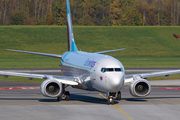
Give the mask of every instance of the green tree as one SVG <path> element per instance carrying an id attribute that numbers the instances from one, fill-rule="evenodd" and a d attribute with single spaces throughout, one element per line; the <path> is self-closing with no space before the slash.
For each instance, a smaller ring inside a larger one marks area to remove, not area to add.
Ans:
<path id="1" fill-rule="evenodd" d="M 110 12 L 111 24 L 115 26 L 118 25 L 118 26 L 121 25 L 121 21 L 122 9 L 120 7 L 121 4 L 119 0 L 113 0 L 110 6 Z"/>
<path id="2" fill-rule="evenodd" d="M 153 11 L 149 11 L 147 15 L 147 24 L 152 26 L 153 25 L 157 24 L 156 23 L 156 19 L 155 15 Z"/>
<path id="3" fill-rule="evenodd" d="M 52 8 L 52 12 L 54 16 L 55 22 L 55 24 L 60 25 L 66 25 L 67 24 L 66 15 L 66 5 L 65 1 L 61 0 L 60 0 L 56 2 Z"/>
<path id="4" fill-rule="evenodd" d="M 53 25 L 54 23 L 54 18 L 53 14 L 49 12 L 46 19 L 46 25 Z"/>
<path id="5" fill-rule="evenodd" d="M 147 24 L 146 19 L 147 19 L 147 15 L 150 9 L 148 4 L 145 2 L 144 2 L 140 4 L 139 5 L 137 8 L 138 11 L 142 14 L 143 20 L 143 26 Z"/>
<path id="6" fill-rule="evenodd" d="M 9 23 L 12 25 L 25 25 L 26 21 L 26 16 L 24 11 L 22 9 L 21 11 L 17 11 L 13 14 L 12 15 L 10 19 L 11 22 Z"/>

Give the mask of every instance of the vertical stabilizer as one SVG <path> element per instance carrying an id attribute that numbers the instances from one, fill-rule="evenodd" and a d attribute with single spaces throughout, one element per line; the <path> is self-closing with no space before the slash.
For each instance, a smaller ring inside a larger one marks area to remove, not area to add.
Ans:
<path id="1" fill-rule="evenodd" d="M 72 25 L 71 14 L 69 0 L 66 0 L 66 4 L 67 14 L 67 31 L 68 45 L 68 51 L 78 51 L 78 50 L 75 44 L 73 32 Z"/>

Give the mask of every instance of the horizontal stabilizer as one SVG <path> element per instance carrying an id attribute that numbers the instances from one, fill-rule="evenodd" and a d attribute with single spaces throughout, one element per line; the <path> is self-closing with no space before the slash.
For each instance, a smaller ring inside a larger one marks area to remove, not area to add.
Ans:
<path id="1" fill-rule="evenodd" d="M 124 49 L 120 49 L 110 50 L 106 51 L 96 52 L 94 53 L 102 54 L 112 52 L 124 50 L 127 48 L 122 48 Z"/>
<path id="2" fill-rule="evenodd" d="M 53 54 L 43 53 L 35 52 L 27 51 L 15 50 L 11 49 L 7 49 L 5 50 L 18 52 L 25 53 L 26 53 L 38 55 L 45 56 L 58 58 L 62 58 L 62 56 L 61 55 Z"/>

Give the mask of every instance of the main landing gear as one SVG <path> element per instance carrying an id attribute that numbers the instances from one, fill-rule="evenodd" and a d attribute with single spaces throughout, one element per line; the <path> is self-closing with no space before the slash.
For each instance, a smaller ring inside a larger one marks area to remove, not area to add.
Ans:
<path id="1" fill-rule="evenodd" d="M 108 99 L 108 106 L 110 104 L 114 104 L 114 100 L 113 97 L 116 97 L 116 100 L 120 101 L 121 99 L 121 92 L 119 91 L 120 92 L 115 93 L 117 92 L 109 92 L 109 95 L 107 101 Z"/>
<path id="2" fill-rule="evenodd" d="M 65 91 L 65 89 L 67 86 L 65 88 L 65 85 L 62 85 L 63 89 L 61 94 L 59 94 L 61 95 L 57 97 L 57 101 L 61 101 L 62 99 L 63 96 L 67 102 L 68 100 L 69 102 L 70 96 L 70 92 L 69 91 Z"/>
<path id="3" fill-rule="evenodd" d="M 61 101 L 63 97 L 64 97 L 66 101 L 69 101 L 70 97 L 70 95 L 69 91 L 65 91 L 64 93 L 57 97 L 57 101 Z"/>

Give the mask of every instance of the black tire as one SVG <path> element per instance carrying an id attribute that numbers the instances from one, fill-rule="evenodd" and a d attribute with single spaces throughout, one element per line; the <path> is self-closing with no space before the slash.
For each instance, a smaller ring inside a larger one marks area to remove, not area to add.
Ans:
<path id="1" fill-rule="evenodd" d="M 107 100 L 108 104 L 108 105 L 113 104 L 114 104 L 114 99 L 109 97 L 108 98 L 108 102 Z M 112 100 L 111 101 L 111 99 L 112 99 Z"/>
<path id="2" fill-rule="evenodd" d="M 57 101 L 61 101 L 62 99 L 62 95 L 61 95 L 57 97 Z"/>
<path id="3" fill-rule="evenodd" d="M 110 102 L 110 97 L 108 97 L 107 105 L 108 104 L 109 106 Z"/>
<path id="4" fill-rule="evenodd" d="M 114 99 L 112 99 L 111 104 L 114 104 Z"/>
<path id="5" fill-rule="evenodd" d="M 121 99 L 121 92 L 119 91 L 117 95 L 116 100 L 120 101 Z"/>
<path id="6" fill-rule="evenodd" d="M 69 91 L 66 91 L 65 94 L 65 100 L 68 101 L 69 101 L 70 97 L 70 95 Z"/>

